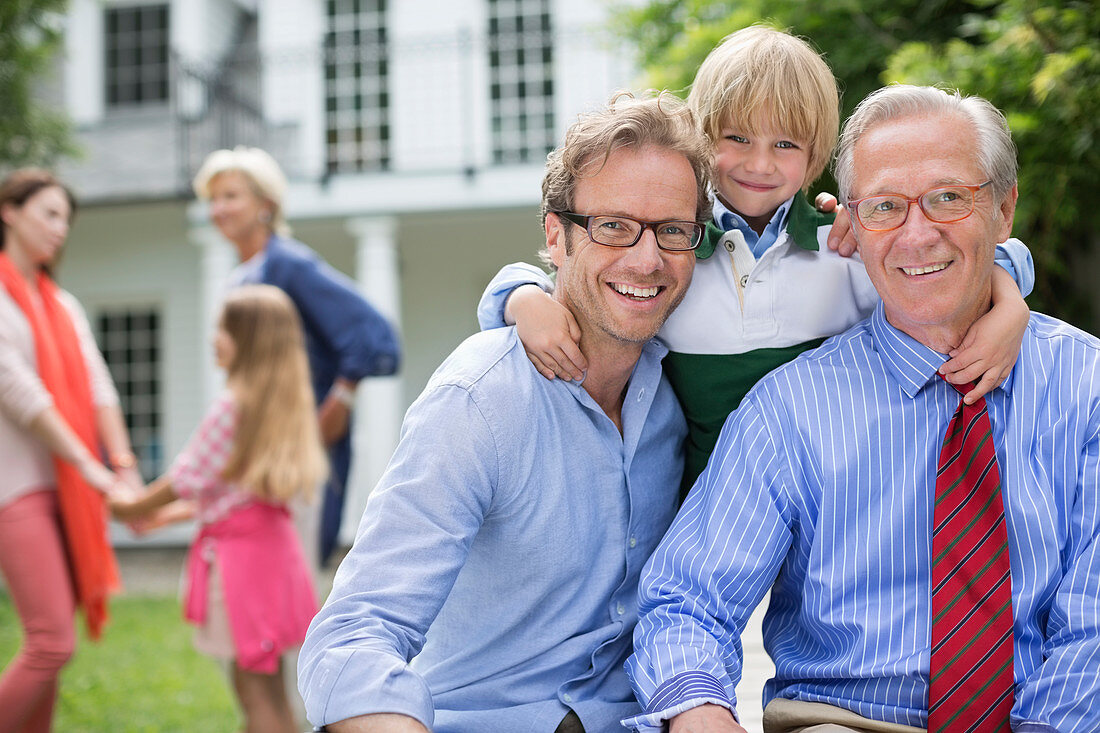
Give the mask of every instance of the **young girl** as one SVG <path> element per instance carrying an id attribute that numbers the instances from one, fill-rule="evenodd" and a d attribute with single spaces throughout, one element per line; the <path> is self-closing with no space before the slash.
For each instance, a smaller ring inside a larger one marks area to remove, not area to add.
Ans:
<path id="1" fill-rule="evenodd" d="M 299 318 L 289 298 L 275 286 L 251 285 L 231 291 L 224 305 L 213 345 L 218 366 L 227 371 L 227 385 L 169 471 L 151 484 L 141 498 L 110 500 L 115 518 L 133 522 L 154 517 L 178 499 L 195 501 L 200 527 L 188 558 L 185 617 L 197 626 L 194 643 L 200 651 L 232 662 L 232 681 L 250 733 L 275 733 L 297 731 L 284 686 L 280 653 L 301 643 L 318 606 L 310 574 L 287 507 L 290 499 L 311 493 L 324 477 L 327 465 L 320 440 Z"/>

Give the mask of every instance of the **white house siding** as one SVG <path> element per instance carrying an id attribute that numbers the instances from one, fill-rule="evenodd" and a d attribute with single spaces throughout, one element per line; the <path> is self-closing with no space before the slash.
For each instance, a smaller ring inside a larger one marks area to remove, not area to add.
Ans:
<path id="1" fill-rule="evenodd" d="M 127 110 L 105 108 L 103 9 L 131 0 L 71 0 L 62 86 L 85 156 L 58 167 L 83 204 L 59 275 L 95 317 L 99 308 L 155 302 L 161 308 L 163 452 L 168 461 L 186 441 L 220 381 L 211 364 L 208 341 L 217 294 L 233 257 L 188 191 L 189 175 L 208 150 L 202 141 L 223 123 L 206 108 L 208 98 L 198 75 L 225 71 L 227 61 L 247 62 L 233 81 L 259 100 L 263 129 L 240 127 L 241 135 L 261 134 L 262 140 L 228 139 L 219 144 L 262 143 L 277 156 L 291 179 L 285 207 L 295 234 L 350 277 L 369 272 L 379 283 L 378 263 L 392 261 L 392 283 L 379 298 L 392 293 L 405 356 L 400 377 L 385 381 L 398 404 L 388 430 L 361 430 L 344 538 L 350 540 L 366 496 L 387 461 L 376 449 L 395 438 L 401 415 L 445 356 L 476 328 L 475 306 L 485 284 L 503 263 L 523 259 L 533 262 L 543 237 L 537 219 L 542 163 L 539 155 L 522 165 L 493 165 L 486 0 L 390 0 L 387 17 L 390 129 L 390 168 L 366 173 L 339 172 L 326 177 L 324 56 L 325 4 L 316 0 L 170 0 L 171 49 L 179 61 L 172 103 Z M 625 53 L 611 49 L 600 28 L 605 6 L 586 0 L 552 1 L 554 35 L 554 125 L 558 138 L 579 112 L 603 105 L 612 90 L 631 85 L 633 74 Z M 379 250 L 353 233 L 376 222 L 378 216 L 392 229 L 393 250 Z M 250 44 L 259 49 L 259 64 L 247 66 Z M 359 260 L 379 251 L 386 255 L 374 263 Z M 371 409 L 369 388 L 362 397 L 364 411 Z"/>
<path id="2" fill-rule="evenodd" d="M 91 206 L 80 208 L 57 274 L 61 283 L 81 300 L 93 324 L 101 311 L 122 306 L 156 306 L 160 312 L 161 400 L 163 455 L 166 462 L 181 448 L 205 410 L 199 374 L 211 351 L 201 338 L 202 322 L 196 290 L 198 280 L 198 250 L 186 240 L 185 208 L 181 203 L 150 203 L 130 205 Z M 190 532 L 178 530 L 162 539 L 185 542 Z M 125 538 L 125 532 L 116 532 L 116 538 Z"/>

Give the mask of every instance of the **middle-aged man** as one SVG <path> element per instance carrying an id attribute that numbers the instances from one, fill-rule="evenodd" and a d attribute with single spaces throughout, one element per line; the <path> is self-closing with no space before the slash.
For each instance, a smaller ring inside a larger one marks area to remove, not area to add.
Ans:
<path id="1" fill-rule="evenodd" d="M 732 714 L 742 661 L 739 638 L 751 611 L 771 588 L 771 600 L 762 631 L 777 674 L 765 687 L 765 731 L 1099 731 L 1100 717 L 1100 340 L 1054 319 L 1032 313 L 1014 372 L 974 407 L 962 408 L 957 390 L 936 374 L 971 324 L 989 309 L 994 246 L 1010 233 L 1017 196 L 1015 152 L 1003 115 L 984 100 L 925 87 L 893 86 L 870 95 L 847 122 L 838 154 L 838 181 L 852 214 L 860 254 L 883 302 L 870 318 L 764 378 L 728 419 L 709 464 L 641 578 L 641 613 L 628 670 L 646 713 L 626 722 L 640 731 L 658 730 L 668 720 L 672 733 L 741 731 Z"/>
<path id="2" fill-rule="evenodd" d="M 574 733 L 622 730 L 618 720 L 639 710 L 623 668 L 637 614 L 637 582 L 641 569 L 675 514 L 686 425 L 659 364 L 666 350 L 652 339 L 688 286 L 708 207 L 709 147 L 683 106 L 668 96 L 640 101 L 623 99 L 575 124 L 548 161 L 542 204 L 547 250 L 558 272 L 554 296 L 577 317 L 590 367 L 582 384 L 541 378 L 511 328 L 483 332 L 468 339 L 442 365 L 407 414 L 394 459 L 368 502 L 355 545 L 337 572 L 331 597 L 311 626 L 299 661 L 299 683 L 311 721 L 333 731 L 390 731 Z"/>

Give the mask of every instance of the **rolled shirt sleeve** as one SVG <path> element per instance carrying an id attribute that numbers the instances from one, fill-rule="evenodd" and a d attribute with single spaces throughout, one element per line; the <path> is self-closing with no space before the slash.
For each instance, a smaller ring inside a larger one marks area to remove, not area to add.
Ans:
<path id="1" fill-rule="evenodd" d="M 431 693 L 423 679 L 408 663 L 423 647 L 426 632 L 446 600 L 492 502 L 498 472 L 496 447 L 487 423 L 468 392 L 457 385 L 443 385 L 427 391 L 409 410 L 394 457 L 368 502 L 354 546 L 338 570 L 330 597 L 311 625 L 299 658 L 299 685 L 310 721 L 320 726 L 364 714 L 388 712 L 412 716 L 431 729 L 434 717 Z"/>
<path id="2" fill-rule="evenodd" d="M 995 253 L 995 262 L 1006 270 L 1016 282 L 1020 290 L 1022 297 L 1026 298 L 1033 291 L 1035 280 L 1035 275 L 1033 259 L 1029 249 L 1020 239 L 1011 238 L 1006 241 L 997 245 Z"/>
<path id="3" fill-rule="evenodd" d="M 477 312 L 480 328 L 486 330 L 505 326 L 504 309 L 508 298 L 517 287 L 527 284 L 535 284 L 548 293 L 553 291 L 553 280 L 542 270 L 532 265 L 521 262 L 507 265 L 500 270 L 487 286 L 479 302 Z"/>

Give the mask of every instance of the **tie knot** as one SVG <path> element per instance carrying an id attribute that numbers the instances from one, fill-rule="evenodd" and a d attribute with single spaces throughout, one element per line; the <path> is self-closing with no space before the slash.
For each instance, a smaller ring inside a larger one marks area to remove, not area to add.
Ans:
<path id="1" fill-rule="evenodd" d="M 974 382 L 970 382 L 959 384 L 954 384 L 948 381 L 943 373 L 937 372 L 937 375 L 958 392 L 961 396 L 965 396 L 969 392 L 974 389 L 976 385 Z"/>

